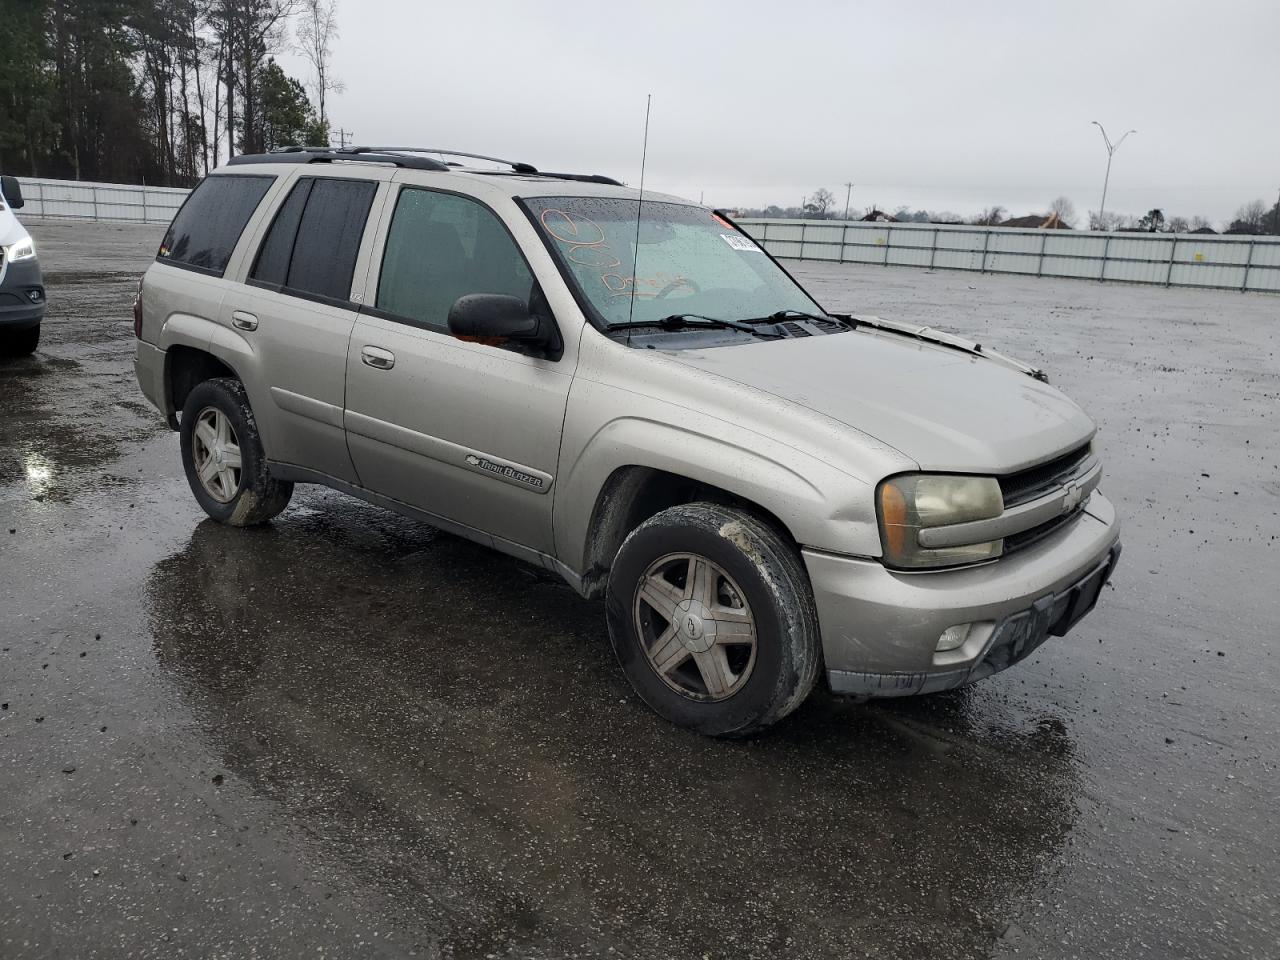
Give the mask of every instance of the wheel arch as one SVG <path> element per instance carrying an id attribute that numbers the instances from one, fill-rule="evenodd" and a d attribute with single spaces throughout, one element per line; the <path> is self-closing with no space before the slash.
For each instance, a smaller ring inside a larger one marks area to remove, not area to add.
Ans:
<path id="1" fill-rule="evenodd" d="M 220 377 L 240 378 L 234 367 L 208 350 L 177 343 L 165 352 L 165 412 L 171 428 L 177 430 L 177 414 L 183 407 L 191 391 L 201 382 Z"/>
<path id="2" fill-rule="evenodd" d="M 689 475 L 637 464 L 627 464 L 614 469 L 599 490 L 592 508 L 583 551 L 582 593 L 590 598 L 603 595 L 614 559 L 629 533 L 654 515 L 673 506 L 702 501 L 736 507 L 749 513 L 773 529 L 787 542 L 798 548 L 799 542 L 787 524 L 772 510 L 750 498 L 732 490 Z"/>
<path id="3" fill-rule="evenodd" d="M 249 344 L 233 332 L 205 318 L 176 313 L 168 319 L 163 327 L 161 348 L 165 351 L 164 376 L 164 412 L 171 428 L 177 430 L 177 414 L 182 408 L 192 388 L 204 380 L 226 376 L 245 382 L 239 371 L 253 351 Z"/>

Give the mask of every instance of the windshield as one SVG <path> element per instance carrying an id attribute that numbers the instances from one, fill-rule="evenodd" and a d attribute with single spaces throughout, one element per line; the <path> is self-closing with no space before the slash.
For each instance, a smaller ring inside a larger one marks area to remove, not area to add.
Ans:
<path id="1" fill-rule="evenodd" d="M 684 204 L 644 201 L 641 212 L 638 200 L 586 197 L 529 198 L 526 202 L 582 294 L 604 323 L 651 322 L 676 314 L 695 314 L 720 320 L 760 319 L 778 311 L 821 312 L 821 308 L 744 234 L 708 209 Z M 637 212 L 641 215 L 637 250 Z"/>

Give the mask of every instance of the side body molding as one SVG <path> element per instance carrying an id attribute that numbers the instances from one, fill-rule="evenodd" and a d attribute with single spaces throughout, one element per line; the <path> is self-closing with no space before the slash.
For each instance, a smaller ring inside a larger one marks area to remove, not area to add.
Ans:
<path id="1" fill-rule="evenodd" d="M 341 407 L 293 392 L 280 387 L 272 386 L 269 390 L 270 395 L 276 406 L 295 415 L 320 422 L 339 429 L 343 429 L 343 411 Z"/>
<path id="2" fill-rule="evenodd" d="M 387 444 L 452 467 L 462 468 L 483 476 L 544 495 L 552 488 L 553 479 L 552 475 L 528 466 L 395 424 L 347 409 L 345 413 L 346 429 L 351 433 Z"/>

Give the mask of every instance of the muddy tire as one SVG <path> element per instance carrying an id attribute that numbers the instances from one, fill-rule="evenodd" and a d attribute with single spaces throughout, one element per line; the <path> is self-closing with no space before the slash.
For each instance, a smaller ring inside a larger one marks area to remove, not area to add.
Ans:
<path id="1" fill-rule="evenodd" d="M 293 484 L 275 479 L 270 475 L 257 427 L 243 385 L 233 378 L 216 378 L 199 383 L 190 393 L 183 407 L 179 431 L 183 465 L 193 494 L 207 514 L 215 520 L 233 526 L 251 526 L 267 522 L 285 509 L 292 495 Z"/>
<path id="2" fill-rule="evenodd" d="M 796 709 L 812 690 L 821 662 L 820 635 L 810 585 L 798 551 L 773 528 L 744 510 L 712 503 L 695 503 L 666 509 L 639 526 L 626 538 L 610 571 L 606 605 L 611 640 L 622 669 L 641 698 L 664 719 L 708 736 L 745 737 L 767 728 Z"/>
<path id="3" fill-rule="evenodd" d="M 36 326 L 13 332 L 0 332 L 0 356 L 16 357 L 29 355 L 35 351 L 39 343 L 41 327 L 38 323 Z"/>

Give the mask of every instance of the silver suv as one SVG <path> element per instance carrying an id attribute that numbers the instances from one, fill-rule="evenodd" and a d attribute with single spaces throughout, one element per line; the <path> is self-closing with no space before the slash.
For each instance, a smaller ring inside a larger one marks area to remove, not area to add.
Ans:
<path id="1" fill-rule="evenodd" d="M 321 483 L 555 571 L 585 598 L 603 597 L 614 652 L 637 693 L 664 718 L 710 735 L 746 735 L 794 711 L 821 675 L 833 692 L 863 698 L 935 692 L 983 678 L 1025 657 L 1050 635 L 1062 635 L 1092 608 L 1119 555 L 1117 514 L 1099 492 L 1094 422 L 1035 370 L 955 336 L 869 317 L 830 314 L 725 214 L 669 196 L 639 193 L 603 176 L 545 173 L 523 163 L 463 166 L 436 156 L 491 161 L 449 151 L 357 147 L 240 157 L 199 184 L 171 225 L 135 303 L 136 372 L 143 391 L 178 432 L 191 491 L 209 516 L 232 525 L 262 524 L 284 509 L 296 482 Z"/>

